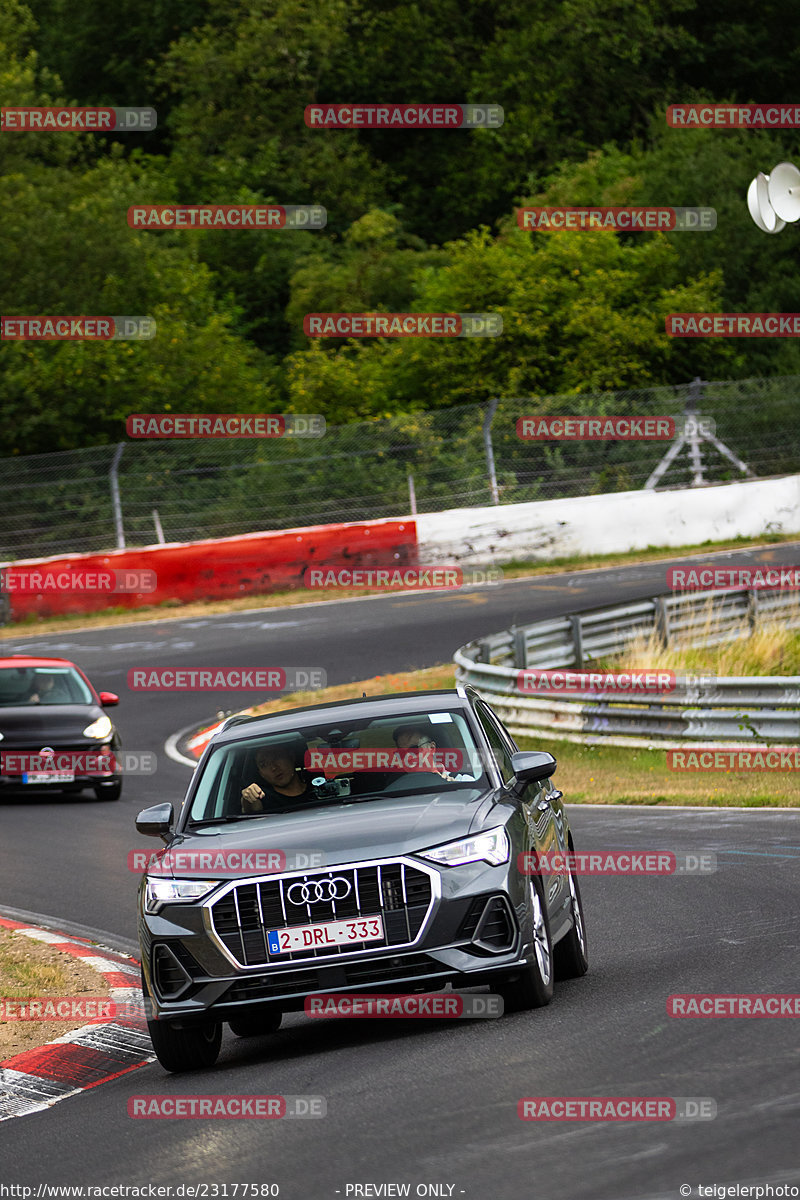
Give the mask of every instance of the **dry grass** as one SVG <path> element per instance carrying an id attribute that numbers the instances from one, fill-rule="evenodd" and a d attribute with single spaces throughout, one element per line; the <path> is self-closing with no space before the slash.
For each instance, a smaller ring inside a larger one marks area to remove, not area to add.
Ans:
<path id="1" fill-rule="evenodd" d="M 737 639 L 709 646 L 688 649 L 665 647 L 655 633 L 634 639 L 622 654 L 601 664 L 611 669 L 626 668 L 658 668 L 697 673 L 705 672 L 721 676 L 776 675 L 800 675 L 800 629 L 788 629 L 783 619 L 772 618 L 759 623 L 752 633 L 747 622 L 741 623 L 729 632 L 738 634 Z M 711 604 L 707 601 L 702 625 L 697 634 L 705 640 L 720 635 L 721 626 Z M 800 608 L 788 610 L 785 616 L 797 621 L 800 616 Z"/>
<path id="2" fill-rule="evenodd" d="M 255 715 L 268 715 L 303 706 L 361 698 L 365 692 L 369 697 L 403 692 L 430 691 L 455 688 L 455 678 L 452 664 L 443 664 L 419 671 L 387 675 L 318 690 L 299 692 L 270 701 L 246 711 Z"/>
<path id="3" fill-rule="evenodd" d="M 78 958 L 55 949 L 50 945 L 35 941 L 19 933 L 0 927 L 0 999 L 20 1000 L 45 997 L 106 997 L 110 994 L 106 983 L 101 975 Z M 0 1020 L 0 1061 L 58 1038 L 84 1022 Z"/>

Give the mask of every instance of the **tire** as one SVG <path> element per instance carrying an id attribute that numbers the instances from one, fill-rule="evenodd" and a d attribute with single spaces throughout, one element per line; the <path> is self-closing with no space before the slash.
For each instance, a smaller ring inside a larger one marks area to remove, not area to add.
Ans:
<path id="1" fill-rule="evenodd" d="M 282 1012 L 273 1010 L 261 1012 L 244 1013 L 228 1022 L 231 1031 L 239 1038 L 248 1038 L 266 1035 L 276 1032 L 280 1028 L 282 1017 Z"/>
<path id="2" fill-rule="evenodd" d="M 569 879 L 573 925 L 568 934 L 559 941 L 554 948 L 555 979 L 564 980 L 582 976 L 588 971 L 588 951 L 582 902 L 578 881 L 574 873 L 570 870 Z"/>
<path id="3" fill-rule="evenodd" d="M 506 1012 L 523 1011 L 546 1006 L 553 997 L 553 949 L 550 934 L 549 920 L 540 885 L 537 879 L 531 877 L 528 882 L 532 917 L 532 931 L 533 949 L 531 960 L 522 970 L 518 978 L 497 984 L 495 990 L 504 998 L 504 1008 Z"/>
<path id="4" fill-rule="evenodd" d="M 220 1022 L 210 1022 L 204 1025 L 177 1029 L 168 1022 L 162 1021 L 148 1021 L 148 1027 L 155 1052 L 159 1062 L 168 1072 L 180 1072 L 213 1067 L 218 1057 L 221 1044 L 222 1028 Z"/>
<path id="5" fill-rule="evenodd" d="M 212 1067 L 217 1060 L 221 1046 L 222 1032 L 222 1023 L 211 1021 L 203 1025 L 177 1029 L 167 1021 L 156 1021 L 148 1019 L 147 1024 L 153 1047 L 159 1062 L 165 1070 L 175 1073 Z M 145 1001 L 149 994 L 142 974 L 142 990 Z"/>
<path id="6" fill-rule="evenodd" d="M 113 785 L 100 786 L 96 786 L 94 790 L 97 800 L 103 800 L 114 801 L 119 800 L 122 790 L 122 779 L 114 781 Z"/>

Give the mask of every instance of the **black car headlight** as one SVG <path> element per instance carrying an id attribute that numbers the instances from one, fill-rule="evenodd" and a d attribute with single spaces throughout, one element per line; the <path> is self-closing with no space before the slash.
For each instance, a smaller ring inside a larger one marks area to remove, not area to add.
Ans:
<path id="1" fill-rule="evenodd" d="M 418 852 L 419 856 L 443 866 L 457 866 L 480 861 L 484 861 L 492 865 L 500 865 L 508 861 L 510 856 L 510 841 L 505 828 L 501 826 L 477 834 L 472 836 Z"/>

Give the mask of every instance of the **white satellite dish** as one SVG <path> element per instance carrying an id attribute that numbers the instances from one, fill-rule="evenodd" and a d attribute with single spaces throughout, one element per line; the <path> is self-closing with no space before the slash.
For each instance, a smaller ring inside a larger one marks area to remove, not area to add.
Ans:
<path id="1" fill-rule="evenodd" d="M 778 217 L 784 221 L 793 222 L 800 218 L 800 172 L 792 163 L 782 162 L 775 167 L 768 179 L 768 196 L 770 204 Z"/>
<path id="2" fill-rule="evenodd" d="M 785 227 L 786 222 L 780 219 L 770 201 L 769 190 L 770 177 L 761 172 L 749 184 L 747 196 L 748 209 L 753 220 L 760 230 L 767 233 L 778 233 Z"/>

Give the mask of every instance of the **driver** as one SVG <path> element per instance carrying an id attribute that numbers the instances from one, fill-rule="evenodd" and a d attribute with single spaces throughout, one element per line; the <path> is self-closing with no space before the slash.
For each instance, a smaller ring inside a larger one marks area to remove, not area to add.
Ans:
<path id="1" fill-rule="evenodd" d="M 316 799 L 308 774 L 296 766 L 306 747 L 300 739 L 290 737 L 284 742 L 263 746 L 256 751 L 255 759 L 259 780 L 244 788 L 241 793 L 241 805 L 243 813 L 279 811 L 296 806 L 294 802 L 300 802 L 297 806 L 301 807 L 304 800 Z"/>
<path id="2" fill-rule="evenodd" d="M 36 672 L 28 698 L 29 703 L 57 704 L 74 702 L 66 675 L 62 673 L 57 674 Z"/>

